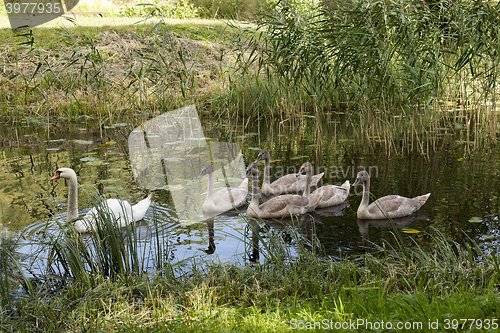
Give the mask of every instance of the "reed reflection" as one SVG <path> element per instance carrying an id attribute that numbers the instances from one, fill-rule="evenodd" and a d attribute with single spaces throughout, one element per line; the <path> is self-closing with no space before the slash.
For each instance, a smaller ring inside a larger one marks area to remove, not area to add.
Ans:
<path id="1" fill-rule="evenodd" d="M 413 214 L 409 216 L 404 217 L 390 220 L 388 219 L 377 220 L 357 219 L 358 228 L 362 237 L 362 246 L 365 251 L 369 250 L 371 245 L 369 235 L 369 227 L 382 228 L 390 228 L 394 227 L 398 229 L 406 228 L 416 220 L 430 220 L 426 215 L 419 211 L 418 211 Z"/>
<path id="2" fill-rule="evenodd" d="M 322 223 L 321 218 L 315 211 L 301 216 L 292 218 L 276 219 L 263 219 L 259 220 L 253 219 L 248 219 L 248 228 L 251 233 L 251 243 L 247 243 L 247 258 L 250 263 L 254 264 L 258 262 L 260 258 L 260 247 L 259 242 L 267 238 L 269 241 L 264 246 L 266 251 L 271 251 L 275 250 L 272 246 L 279 243 L 279 247 L 277 250 L 284 250 L 286 246 L 283 234 L 290 228 L 300 228 L 304 230 L 305 236 L 304 238 L 296 238 L 297 246 L 305 249 L 311 251 L 313 247 L 313 223 Z M 271 233 L 271 230 L 278 231 L 278 234 Z M 294 235 L 298 235 L 296 232 Z"/>

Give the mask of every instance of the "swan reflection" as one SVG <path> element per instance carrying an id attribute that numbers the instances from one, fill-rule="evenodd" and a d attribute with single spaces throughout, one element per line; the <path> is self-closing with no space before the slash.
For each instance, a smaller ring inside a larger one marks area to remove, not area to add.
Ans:
<path id="1" fill-rule="evenodd" d="M 372 220 L 364 219 L 357 219 L 358 228 L 362 237 L 363 248 L 368 249 L 370 248 L 369 231 L 369 227 L 384 228 L 390 228 L 393 226 L 399 229 L 407 227 L 416 220 L 430 220 L 426 215 L 419 211 L 412 214 L 412 215 L 400 218 L 396 218 L 391 220 L 385 219 L 376 219 Z"/>

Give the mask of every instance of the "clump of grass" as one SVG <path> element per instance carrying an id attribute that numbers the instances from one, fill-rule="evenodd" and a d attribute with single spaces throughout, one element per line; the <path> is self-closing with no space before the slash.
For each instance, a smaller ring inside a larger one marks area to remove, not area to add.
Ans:
<path id="1" fill-rule="evenodd" d="M 48 256 L 49 260 L 47 266 L 48 271 L 67 278 L 71 278 L 73 282 L 84 287 L 93 288 L 103 279 L 118 280 L 128 283 L 140 278 L 153 265 L 158 274 L 169 276 L 173 273 L 172 267 L 164 262 L 168 248 L 163 245 L 165 241 L 159 233 L 147 234 L 142 238 L 138 239 L 138 230 L 136 230 L 136 223 L 127 223 L 125 227 L 121 227 L 114 215 L 109 211 L 105 200 L 98 196 L 93 204 L 97 211 L 97 224 L 91 228 L 91 232 L 85 235 L 78 233 L 71 224 L 64 226 L 60 234 L 51 236 L 45 247 L 49 247 Z M 153 253 L 146 254 L 145 252 L 151 242 L 155 243 L 154 259 L 149 258 Z"/>
<path id="2" fill-rule="evenodd" d="M 231 93 L 233 113 L 259 116 L 272 114 L 274 118 L 305 111 L 309 113 L 338 112 L 346 113 L 356 127 L 360 121 L 365 132 L 375 127 L 366 125 L 375 123 L 379 131 L 366 137 L 383 136 L 390 142 L 403 135 L 422 146 L 420 139 L 437 128 L 448 127 L 453 130 L 459 125 L 470 129 L 471 136 L 496 141 L 495 113 L 499 66 L 497 54 L 499 29 L 496 24 L 497 10 L 494 4 L 478 1 L 459 1 L 452 4 L 442 3 L 431 8 L 425 2 L 375 1 L 353 1 L 347 2 L 326 1 L 312 4 L 308 11 L 289 1 L 278 1 L 275 7 L 261 16 L 256 28 L 251 27 L 241 32 L 242 38 L 234 42 L 238 56 L 231 83 L 235 93 Z"/>

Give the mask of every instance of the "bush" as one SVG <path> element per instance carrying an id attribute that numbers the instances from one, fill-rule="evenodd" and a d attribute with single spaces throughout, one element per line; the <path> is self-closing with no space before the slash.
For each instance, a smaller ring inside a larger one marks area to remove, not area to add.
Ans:
<path id="1" fill-rule="evenodd" d="M 167 2 L 159 0 L 147 1 L 140 1 L 123 5 L 117 8 L 116 12 L 119 16 L 128 17 L 161 16 L 161 17 L 170 18 L 181 19 L 194 18 L 198 17 L 198 12 L 196 8 L 186 0 L 179 0 L 175 2 Z"/>
<path id="2" fill-rule="evenodd" d="M 214 19 L 217 18 L 231 18 L 246 19 L 254 17 L 260 9 L 266 5 L 266 0 L 191 0 L 191 3 L 198 8 L 201 17 Z"/>

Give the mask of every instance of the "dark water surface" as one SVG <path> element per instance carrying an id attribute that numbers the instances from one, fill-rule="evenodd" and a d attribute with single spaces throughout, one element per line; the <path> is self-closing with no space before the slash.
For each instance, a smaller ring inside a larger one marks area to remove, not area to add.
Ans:
<path id="1" fill-rule="evenodd" d="M 256 122 L 245 127 L 237 123 L 222 124 L 208 120 L 202 121 L 205 136 L 219 142 L 234 142 L 242 149 L 245 166 L 254 161 L 260 149 L 270 150 L 272 158 L 271 178 L 298 171 L 301 163 L 310 161 L 318 172 L 326 172 L 321 184 L 340 184 L 347 180 L 353 183 L 359 170 L 368 169 L 372 177 L 371 190 L 375 197 L 394 194 L 412 197 L 430 192 L 431 196 L 422 209 L 419 218 L 397 222 L 397 227 L 412 229 L 414 233 L 401 233 L 407 243 L 412 236 L 423 249 L 430 249 L 434 243 L 425 232 L 432 226 L 449 239 L 463 244 L 469 236 L 484 249 L 498 249 L 500 242 L 499 222 L 500 206 L 500 153 L 493 147 L 471 149 L 458 135 L 444 135 L 435 140 L 427 156 L 407 151 L 403 154 L 387 150 L 385 142 L 379 138 L 363 142 L 348 125 L 326 119 L 319 125 L 312 117 L 273 123 Z M 107 197 L 120 197 L 134 204 L 146 196 L 149 190 L 137 186 L 131 167 L 127 139 L 134 127 L 126 123 L 100 128 L 94 120 L 83 119 L 68 126 L 46 129 L 4 129 L 0 149 L 0 234 L 22 238 L 21 252 L 28 254 L 36 250 L 38 238 L 46 232 L 57 232 L 56 220 L 64 222 L 66 217 L 67 187 L 64 181 L 49 181 L 58 167 L 71 167 L 76 170 L 80 186 L 79 203 L 80 214 L 86 212 L 92 204 L 92 195 L 99 193 Z M 253 253 L 246 242 L 250 236 L 246 220 L 237 214 L 227 214 L 200 222 L 179 221 L 169 189 L 155 189 L 153 203 L 139 229 L 144 240 L 152 232 L 159 232 L 168 247 L 168 258 L 172 263 L 194 256 L 202 259 L 245 263 Z M 280 234 L 291 251 L 295 252 L 297 239 L 291 231 L 296 229 L 305 242 L 313 238 L 319 240 L 328 256 L 363 253 L 367 240 L 379 244 L 384 240 L 393 241 L 392 230 L 389 223 L 357 221 L 356 214 L 362 191 L 360 186 L 352 190 L 344 209 L 320 212 L 294 229 L 274 223 L 269 228 Z M 204 190 L 198 196 L 205 199 L 206 177 L 199 181 Z"/>

